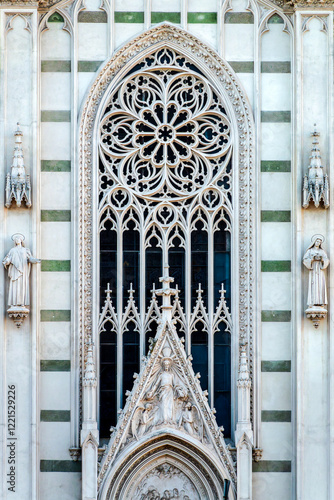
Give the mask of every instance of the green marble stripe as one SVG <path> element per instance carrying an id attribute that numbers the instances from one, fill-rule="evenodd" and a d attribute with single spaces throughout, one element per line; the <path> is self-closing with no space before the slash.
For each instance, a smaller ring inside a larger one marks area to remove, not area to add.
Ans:
<path id="1" fill-rule="evenodd" d="M 71 61 L 69 60 L 42 60 L 41 63 L 41 72 L 71 72 Z"/>
<path id="2" fill-rule="evenodd" d="M 47 20 L 47 22 L 54 22 L 63 23 L 64 21 L 63 17 L 57 12 L 54 12 Z"/>
<path id="3" fill-rule="evenodd" d="M 41 171 L 44 172 L 70 172 L 71 170 L 71 161 L 69 160 L 41 160 Z"/>
<path id="4" fill-rule="evenodd" d="M 71 221 L 71 211 L 69 210 L 41 210 L 41 221 L 44 222 L 67 222 Z"/>
<path id="5" fill-rule="evenodd" d="M 103 62 L 104 61 L 78 61 L 78 72 L 96 72 L 99 68 Z"/>
<path id="6" fill-rule="evenodd" d="M 41 322 L 67 322 L 71 321 L 71 311 L 69 310 L 41 310 L 40 313 L 40 318 Z"/>
<path id="7" fill-rule="evenodd" d="M 187 16 L 187 20 L 189 24 L 216 24 L 217 22 L 217 13 L 215 12 L 188 12 Z"/>
<path id="8" fill-rule="evenodd" d="M 81 461 L 65 460 L 40 460 L 40 472 L 76 472 L 81 473 Z"/>
<path id="9" fill-rule="evenodd" d="M 179 24 L 181 20 L 181 14 L 178 12 L 151 12 L 151 20 L 152 24 L 159 23 L 165 21 L 177 24 Z"/>
<path id="10" fill-rule="evenodd" d="M 261 321 L 264 322 L 290 322 L 291 320 L 291 311 L 285 310 L 262 310 L 261 313 Z"/>
<path id="11" fill-rule="evenodd" d="M 254 62 L 252 61 L 228 61 L 231 66 L 236 73 L 254 73 Z"/>
<path id="12" fill-rule="evenodd" d="M 70 422 L 70 410 L 41 410 L 40 415 L 40 421 L 43 422 Z"/>
<path id="13" fill-rule="evenodd" d="M 127 12 L 115 11 L 114 15 L 114 19 L 115 23 L 144 23 L 144 12 Z"/>
<path id="14" fill-rule="evenodd" d="M 261 111 L 261 122 L 264 123 L 290 123 L 291 121 L 291 112 L 289 111 Z"/>
<path id="15" fill-rule="evenodd" d="M 252 472 L 291 472 L 291 461 L 286 461 L 261 460 L 261 461 L 252 463 Z"/>
<path id="16" fill-rule="evenodd" d="M 291 172 L 291 161 L 261 161 L 261 172 Z"/>
<path id="17" fill-rule="evenodd" d="M 261 372 L 291 372 L 291 361 L 288 360 L 284 361 L 279 360 L 281 361 L 262 361 L 261 364 Z"/>
<path id="18" fill-rule="evenodd" d="M 284 22 L 282 18 L 277 14 L 274 14 L 268 21 L 269 24 L 284 24 Z"/>
<path id="19" fill-rule="evenodd" d="M 261 421 L 264 422 L 291 422 L 291 411 L 277 410 L 262 410 L 261 415 Z"/>
<path id="20" fill-rule="evenodd" d="M 41 122 L 70 122 L 71 120 L 71 111 L 59 110 L 43 110 L 45 111 L 41 111 Z"/>
<path id="21" fill-rule="evenodd" d="M 291 261 L 276 260 L 274 261 L 266 261 L 262 260 L 261 263 L 261 271 L 264 272 L 291 272 Z"/>
<path id="22" fill-rule="evenodd" d="M 267 210 L 262 210 L 261 213 L 261 222 L 291 222 L 291 211 Z"/>
<path id="23" fill-rule="evenodd" d="M 41 263 L 41 271 L 44 272 L 70 272 L 71 270 L 71 261 L 69 260 L 45 260 L 43 259 Z"/>
<path id="24" fill-rule="evenodd" d="M 254 17 L 252 13 L 242 12 L 227 12 L 225 15 L 225 23 L 228 24 L 254 24 Z"/>
<path id="25" fill-rule="evenodd" d="M 69 372 L 71 367 L 71 363 L 70 360 L 40 360 L 40 371 L 53 372 Z"/>
<path id="26" fill-rule="evenodd" d="M 78 17 L 78 22 L 81 23 L 107 23 L 108 21 L 108 17 L 106 12 L 102 11 L 80 11 Z"/>
<path id="27" fill-rule="evenodd" d="M 291 73 L 291 62 L 289 61 L 264 61 L 262 62 L 261 63 L 261 72 L 264 73 Z"/>

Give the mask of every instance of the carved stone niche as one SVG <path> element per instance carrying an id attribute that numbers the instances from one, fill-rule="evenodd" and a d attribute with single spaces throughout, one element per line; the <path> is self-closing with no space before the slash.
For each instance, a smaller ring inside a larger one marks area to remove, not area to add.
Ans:
<path id="1" fill-rule="evenodd" d="M 22 145 L 22 132 L 20 129 L 19 123 L 17 123 L 17 129 L 14 134 L 15 138 L 15 144 L 11 169 L 11 172 L 7 174 L 6 178 L 5 199 L 5 204 L 6 208 L 10 208 L 13 201 L 16 203 L 17 207 L 21 207 L 22 203 L 25 202 L 26 207 L 30 208 L 32 204 L 31 201 L 31 191 L 30 176 L 26 173 Z"/>
<path id="2" fill-rule="evenodd" d="M 310 157 L 310 163 L 308 169 L 308 173 L 304 175 L 303 186 L 303 208 L 307 208 L 312 200 L 316 209 L 323 202 L 324 209 L 329 207 L 329 182 L 328 175 L 324 173 L 319 146 L 319 141 L 318 139 L 320 135 L 316 130 L 312 133 L 313 141 L 313 145 Z"/>

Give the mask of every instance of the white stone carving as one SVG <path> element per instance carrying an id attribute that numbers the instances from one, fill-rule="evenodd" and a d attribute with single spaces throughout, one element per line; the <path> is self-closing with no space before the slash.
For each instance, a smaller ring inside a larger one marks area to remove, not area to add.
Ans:
<path id="1" fill-rule="evenodd" d="M 13 319 L 18 328 L 20 327 L 25 317 L 29 315 L 30 298 L 29 287 L 29 280 L 31 264 L 41 262 L 41 260 L 33 257 L 30 250 L 24 246 L 24 241 L 25 237 L 20 233 L 16 233 L 12 237 L 15 244 L 3 260 L 3 265 L 8 271 L 9 283 L 8 304 L 9 308 L 7 310 L 9 317 Z"/>
<path id="2" fill-rule="evenodd" d="M 168 275 L 168 268 L 165 267 L 165 275 L 162 279 L 163 287 L 159 292 L 164 297 L 162 315 L 163 319 L 159 325 L 153 348 L 148 357 L 144 359 L 143 365 L 139 375 L 136 375 L 133 390 L 127 393 L 127 401 L 124 409 L 121 413 L 116 429 L 112 434 L 104 457 L 102 461 L 98 482 L 101 488 L 107 473 L 121 452 L 126 453 L 146 440 L 162 434 L 175 434 L 181 436 L 200 446 L 202 451 L 216 456 L 221 463 L 225 471 L 225 476 L 235 483 L 236 477 L 232 459 L 226 447 L 223 436 L 217 425 L 213 410 L 209 408 L 206 396 L 202 392 L 198 378 L 193 371 L 190 358 L 187 358 L 182 342 L 179 338 L 172 320 L 171 294 L 176 292 L 170 289 L 170 284 L 172 280 Z"/>
<path id="3" fill-rule="evenodd" d="M 137 487 L 133 500 L 201 500 L 197 488 L 185 474 L 180 469 L 173 465 L 166 463 L 156 467 L 148 473 Z"/>
<path id="4" fill-rule="evenodd" d="M 311 151 L 310 162 L 308 169 L 308 174 L 304 174 L 303 189 L 303 208 L 307 208 L 312 199 L 317 209 L 322 201 L 325 208 L 329 208 L 329 184 L 328 175 L 324 173 L 324 169 L 322 165 L 321 156 L 319 146 L 319 141 L 318 139 L 320 135 L 315 129 L 312 135 L 313 137 L 313 146 Z"/>
<path id="5" fill-rule="evenodd" d="M 15 144 L 11 172 L 6 175 L 6 184 L 5 193 L 6 195 L 5 206 L 10 209 L 13 199 L 17 206 L 17 207 L 21 207 L 22 203 L 25 202 L 26 206 L 30 208 L 32 204 L 31 201 L 31 193 L 30 176 L 26 172 L 22 147 L 22 132 L 20 129 L 19 123 L 17 123 L 17 129 L 14 135 L 15 137 Z"/>
<path id="6" fill-rule="evenodd" d="M 308 307 L 305 312 L 307 317 L 313 321 L 315 328 L 318 328 L 320 319 L 327 317 L 327 292 L 325 271 L 329 265 L 330 262 L 326 252 L 321 246 L 325 238 L 321 235 L 314 235 L 312 238 L 312 243 L 308 248 L 303 258 L 303 264 L 309 271 L 309 279 L 307 303 Z"/>

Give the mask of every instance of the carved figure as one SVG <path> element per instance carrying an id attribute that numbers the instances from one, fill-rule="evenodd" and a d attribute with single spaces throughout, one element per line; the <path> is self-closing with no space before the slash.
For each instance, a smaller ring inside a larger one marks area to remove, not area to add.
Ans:
<path id="1" fill-rule="evenodd" d="M 24 236 L 18 233 L 11 236 L 15 244 L 3 260 L 3 264 L 6 269 L 8 269 L 8 276 L 10 281 L 8 297 L 9 315 L 15 319 L 14 312 L 21 311 L 24 315 L 20 322 L 19 327 L 23 319 L 29 312 L 30 298 L 29 291 L 29 280 L 31 264 L 41 262 L 41 260 L 33 257 L 30 250 L 24 246 Z"/>
<path id="2" fill-rule="evenodd" d="M 324 306 L 327 306 L 327 296 L 325 270 L 326 270 L 329 264 L 329 260 L 326 251 L 321 247 L 324 239 L 321 235 L 315 235 L 312 239 L 312 243 L 308 248 L 303 258 L 303 264 L 309 271 L 309 277 L 308 296 L 307 300 L 308 308 L 306 311 L 307 316 L 314 321 L 315 327 L 319 327 L 319 319 L 326 317 L 327 311 Z"/>

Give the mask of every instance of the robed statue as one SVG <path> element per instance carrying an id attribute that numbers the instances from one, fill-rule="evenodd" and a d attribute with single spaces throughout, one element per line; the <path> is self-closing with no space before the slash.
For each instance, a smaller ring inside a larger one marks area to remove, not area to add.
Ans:
<path id="1" fill-rule="evenodd" d="M 327 297 L 326 279 L 325 272 L 329 264 L 329 259 L 322 245 L 324 238 L 320 235 L 316 235 L 307 250 L 303 258 L 303 264 L 309 271 L 308 292 L 308 296 L 307 300 L 308 308 L 306 312 L 307 316 L 312 319 L 316 327 L 319 325 L 319 321 L 314 321 L 325 317 L 327 313 L 325 306 L 328 304 Z"/>
<path id="2" fill-rule="evenodd" d="M 29 288 L 29 275 L 30 277 L 31 264 L 41 262 L 41 260 L 33 257 L 31 252 L 24 244 L 24 236 L 18 233 L 12 236 L 14 243 L 14 247 L 11 249 L 3 260 L 3 266 L 7 269 L 9 280 L 8 305 L 9 307 L 8 312 L 11 318 L 12 316 L 18 327 L 29 312 L 30 299 Z M 21 318 L 20 324 L 14 319 Z"/>

